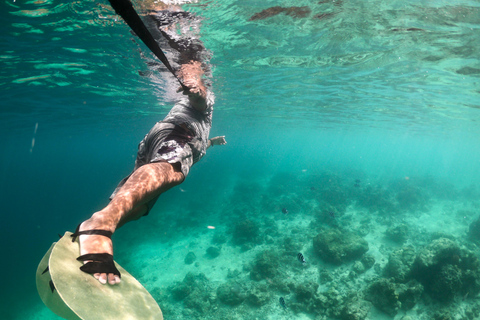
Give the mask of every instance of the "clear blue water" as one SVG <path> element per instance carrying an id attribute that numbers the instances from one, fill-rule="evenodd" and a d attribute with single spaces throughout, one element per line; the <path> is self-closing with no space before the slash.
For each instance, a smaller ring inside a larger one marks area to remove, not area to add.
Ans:
<path id="1" fill-rule="evenodd" d="M 226 135 L 228 146 L 212 149 L 192 170 L 181 191 L 173 189 L 139 225 L 153 235 L 158 231 L 145 227 L 176 211 L 195 216 L 184 229 L 194 228 L 198 221 L 209 223 L 209 214 L 215 217 L 217 226 L 228 225 L 221 217 L 223 213 L 235 221 L 235 208 L 261 225 L 264 220 L 282 221 L 281 201 L 289 204 L 291 214 L 309 215 L 301 201 L 323 201 L 305 191 L 323 170 L 339 175 L 346 184 L 358 178 L 364 183 L 387 187 L 391 181 L 427 181 L 416 186 L 427 192 L 434 186 L 443 186 L 457 196 L 463 190 L 479 190 L 480 172 L 480 5 L 478 1 L 336 1 L 202 1 L 184 7 L 204 17 L 201 34 L 206 47 L 212 52 L 213 84 L 217 98 L 212 135 Z M 1 1 L 0 66 L 1 101 L 0 106 L 0 202 L 3 206 L 0 239 L 4 256 L 1 271 L 3 277 L 0 307 L 3 319 L 35 319 L 36 314 L 47 314 L 35 290 L 34 273 L 37 264 L 58 233 L 73 229 L 78 223 L 103 206 L 119 180 L 131 171 L 138 142 L 156 121 L 162 119 L 172 104 L 164 98 L 163 74 L 154 71 L 145 76 L 152 58 L 124 24 L 114 15 L 107 2 L 81 1 L 8 1 Z M 446 225 L 444 230 L 464 245 L 469 224 L 478 217 L 478 191 L 472 192 L 470 198 L 458 196 L 448 200 L 453 212 L 467 208 L 472 215 L 454 220 L 458 227 Z M 280 14 L 260 20 L 249 21 L 254 14 L 273 6 L 308 6 L 312 12 L 305 17 Z M 128 260 L 127 241 L 119 234 L 119 248 L 127 253 L 115 258 L 141 273 L 141 267 Z M 254 197 L 271 198 L 271 207 L 256 208 Z M 425 205 L 432 208 L 448 199 L 437 196 Z M 307 250 L 311 250 L 312 237 L 301 237 Z M 282 188 L 267 188 L 276 179 L 280 179 Z M 410 207 L 408 215 L 423 215 Z M 376 216 L 363 212 L 368 219 L 377 220 Z M 285 232 L 295 227 L 293 220 Z M 412 224 L 412 229 L 426 227 Z"/>

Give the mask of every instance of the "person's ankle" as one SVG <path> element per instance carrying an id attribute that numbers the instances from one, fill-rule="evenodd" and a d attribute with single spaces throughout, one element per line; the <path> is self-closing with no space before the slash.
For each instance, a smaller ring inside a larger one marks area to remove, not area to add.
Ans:
<path id="1" fill-rule="evenodd" d="M 115 225 L 112 220 L 113 219 L 106 219 L 104 215 L 102 213 L 98 212 L 94 214 L 93 213 L 92 217 L 84 221 L 81 225 L 81 229 L 86 230 L 94 230 L 92 229 L 100 230 L 104 230 L 111 231 L 112 233 L 116 230 Z"/>

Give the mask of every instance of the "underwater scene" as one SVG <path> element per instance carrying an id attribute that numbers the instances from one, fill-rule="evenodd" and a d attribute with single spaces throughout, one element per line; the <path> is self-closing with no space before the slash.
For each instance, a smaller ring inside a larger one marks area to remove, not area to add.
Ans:
<path id="1" fill-rule="evenodd" d="M 198 22 L 176 33 L 196 33 L 205 48 L 206 79 L 216 97 L 210 137 L 225 136 L 227 145 L 210 147 L 203 158 L 192 167 L 184 182 L 162 194 L 149 214 L 120 228 L 113 236 L 114 259 L 148 290 L 162 310 L 165 319 L 460 320 L 480 319 L 480 2 L 476 0 L 391 0 L 203 0 L 163 2 L 178 5 Z M 0 310 L 2 319 L 29 320 L 61 319 L 42 303 L 34 283 L 37 266 L 52 243 L 106 205 L 114 188 L 134 167 L 138 144 L 155 123 L 163 119 L 178 98 L 176 80 L 114 11 L 108 1 L 2 0 L 0 14 L 3 27 L 0 36 L 0 158 L 1 244 L 3 252 Z M 152 1 L 136 0 L 133 5 L 143 18 Z M 166 58 L 174 57 L 166 47 Z"/>

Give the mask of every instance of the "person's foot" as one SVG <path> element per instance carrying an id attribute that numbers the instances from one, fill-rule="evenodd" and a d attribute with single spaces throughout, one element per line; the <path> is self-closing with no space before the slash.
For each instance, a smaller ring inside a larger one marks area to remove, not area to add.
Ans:
<path id="1" fill-rule="evenodd" d="M 90 254 L 97 253 L 107 253 L 113 255 L 113 245 L 111 239 L 105 236 L 99 235 L 79 235 L 80 251 L 80 255 Z M 121 281 L 119 276 L 111 273 L 108 274 L 104 273 L 96 273 L 93 275 L 101 284 L 106 284 L 107 282 L 111 285 L 115 285 Z M 80 226 L 79 231 L 84 231 L 97 229 L 98 230 L 103 230 L 114 231 L 110 230 L 104 226 L 100 225 L 91 219 L 90 219 L 83 222 Z M 86 264 L 90 261 L 85 261 Z"/>
<path id="2" fill-rule="evenodd" d="M 177 74 L 180 79 L 183 80 L 184 85 L 189 89 L 189 94 L 197 95 L 205 100 L 206 96 L 206 88 L 203 82 L 202 77 L 204 73 L 200 62 L 191 60 L 189 63 L 182 64 Z"/>

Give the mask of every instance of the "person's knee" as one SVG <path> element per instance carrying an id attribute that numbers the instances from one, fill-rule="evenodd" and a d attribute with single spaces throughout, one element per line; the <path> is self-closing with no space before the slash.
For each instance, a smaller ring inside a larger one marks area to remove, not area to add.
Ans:
<path id="1" fill-rule="evenodd" d="M 181 170 L 181 165 L 178 163 L 171 164 L 166 162 L 156 162 L 148 164 L 149 168 L 144 168 L 147 170 L 152 170 L 152 174 L 162 175 L 166 183 L 172 185 L 177 185 L 184 181 L 184 176 Z"/>
<path id="2" fill-rule="evenodd" d="M 144 216 L 149 210 L 149 206 L 146 204 L 141 204 L 133 209 L 132 212 L 132 220 L 137 220 Z"/>

